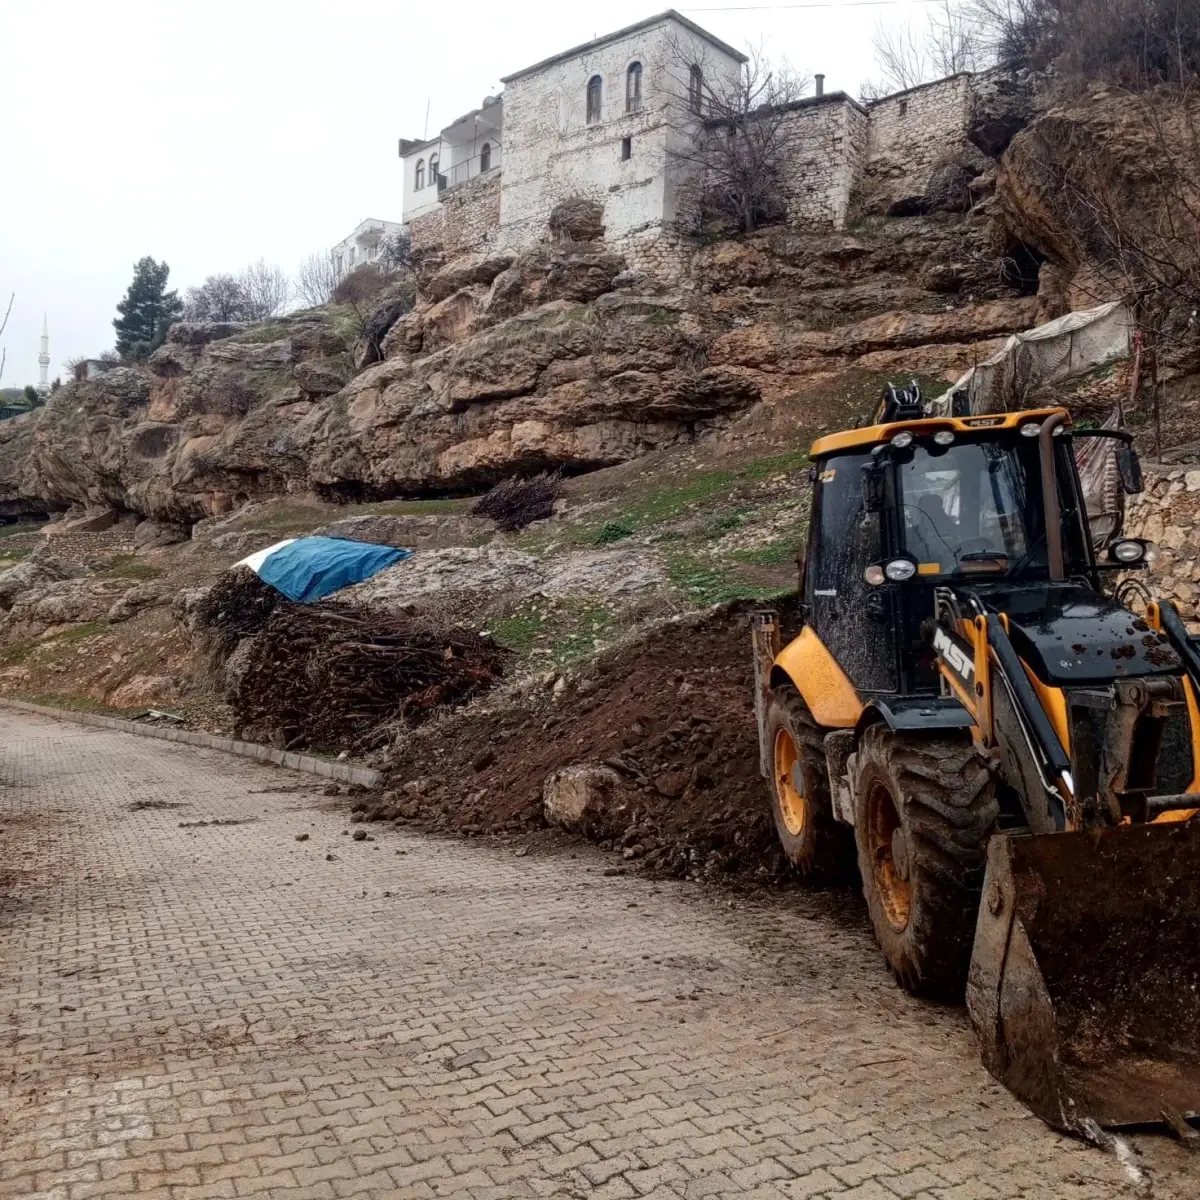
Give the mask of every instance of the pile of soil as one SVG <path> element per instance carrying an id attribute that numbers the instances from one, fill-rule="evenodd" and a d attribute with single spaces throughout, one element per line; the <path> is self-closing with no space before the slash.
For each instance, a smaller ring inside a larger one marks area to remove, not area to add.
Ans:
<path id="1" fill-rule="evenodd" d="M 389 764 L 393 784 L 380 800 L 358 805 L 368 819 L 417 820 L 439 830 L 462 832 L 516 832 L 544 826 L 541 789 L 548 773 L 576 762 L 605 763 L 626 778 L 625 801 L 594 834 L 602 844 L 662 875 L 702 877 L 739 875 L 768 880 L 786 873 L 759 770 L 747 605 L 661 626 L 642 641 L 610 652 L 552 699 L 549 692 L 506 712 L 472 713 L 444 721 L 397 747 Z"/>

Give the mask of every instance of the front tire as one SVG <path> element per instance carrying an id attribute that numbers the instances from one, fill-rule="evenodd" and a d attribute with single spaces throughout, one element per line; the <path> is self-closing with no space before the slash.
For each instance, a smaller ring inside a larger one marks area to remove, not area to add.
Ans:
<path id="1" fill-rule="evenodd" d="M 855 833 L 863 888 L 876 938 L 894 974 L 906 991 L 929 998 L 962 1001 L 974 936 L 988 840 L 998 816 L 994 782 L 986 765 L 969 740 L 896 734 L 881 724 L 866 729 L 850 770 L 855 806 Z"/>
<path id="2" fill-rule="evenodd" d="M 834 823 L 822 733 L 795 687 L 781 684 L 770 691 L 766 709 L 767 742 L 771 758 L 770 801 L 779 841 L 786 858 L 797 871 L 806 875 L 823 866 Z"/>

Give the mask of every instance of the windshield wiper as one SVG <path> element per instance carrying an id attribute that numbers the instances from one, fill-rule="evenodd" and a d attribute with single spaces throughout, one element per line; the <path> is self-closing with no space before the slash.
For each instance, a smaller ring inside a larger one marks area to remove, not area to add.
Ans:
<path id="1" fill-rule="evenodd" d="M 1019 559 L 1006 570 L 1006 575 L 1018 573 L 1026 568 L 1032 561 L 1035 551 L 1039 549 L 1047 538 L 1044 531 L 1027 549 L 1025 553 L 1021 555 Z"/>
<path id="2" fill-rule="evenodd" d="M 987 561 L 999 560 L 1001 559 L 1007 562 L 1010 556 L 1004 551 L 1000 551 L 981 550 L 967 553 L 957 556 L 958 562 Z"/>

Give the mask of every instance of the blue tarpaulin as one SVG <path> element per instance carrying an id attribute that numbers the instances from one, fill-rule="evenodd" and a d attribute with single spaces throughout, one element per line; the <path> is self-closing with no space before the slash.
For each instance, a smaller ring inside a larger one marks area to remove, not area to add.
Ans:
<path id="1" fill-rule="evenodd" d="M 411 550 L 330 537 L 307 537 L 286 540 L 251 555 L 236 565 L 248 567 L 293 602 L 310 603 L 371 577 L 380 571 L 411 556 Z"/>

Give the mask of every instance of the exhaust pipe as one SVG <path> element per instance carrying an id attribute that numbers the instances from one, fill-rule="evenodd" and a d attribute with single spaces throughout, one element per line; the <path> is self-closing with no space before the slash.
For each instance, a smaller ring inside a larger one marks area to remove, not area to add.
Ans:
<path id="1" fill-rule="evenodd" d="M 1041 475 L 1045 516 L 1047 549 L 1050 578 L 1051 582 L 1064 582 L 1066 578 L 1062 533 L 1062 513 L 1057 487 L 1057 477 L 1055 468 L 1053 435 L 1056 430 L 1065 424 L 1065 414 L 1057 413 L 1052 415 L 1042 424 L 1039 435 Z"/>

